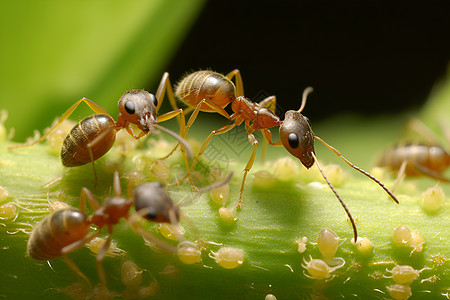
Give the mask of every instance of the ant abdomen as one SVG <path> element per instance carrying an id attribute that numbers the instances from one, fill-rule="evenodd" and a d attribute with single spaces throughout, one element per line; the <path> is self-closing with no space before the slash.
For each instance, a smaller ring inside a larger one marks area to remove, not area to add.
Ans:
<path id="1" fill-rule="evenodd" d="M 27 247 L 27 252 L 30 257 L 37 260 L 49 260 L 63 255 L 62 250 L 64 247 L 82 239 L 88 234 L 90 226 L 86 214 L 76 209 L 70 208 L 59 210 L 45 217 L 34 229 L 29 239 Z"/>
<path id="2" fill-rule="evenodd" d="M 76 125 L 65 138 L 61 151 L 61 159 L 64 166 L 69 167 L 80 166 L 96 160 L 108 152 L 114 144 L 116 132 L 115 127 L 115 122 L 112 117 L 105 114 L 96 114 L 85 118 Z M 97 140 L 95 139 L 101 135 L 103 135 Z M 89 149 L 88 144 L 92 144 Z M 92 158 L 89 150 L 91 150 Z"/>
<path id="3" fill-rule="evenodd" d="M 235 86 L 232 81 L 225 76 L 219 73 L 206 70 L 205 70 L 192 73 L 183 78 L 178 84 L 175 91 L 177 97 L 188 105 L 194 107 L 198 105 L 201 100 L 209 100 L 222 108 L 235 99 Z M 200 108 L 200 110 L 210 112 L 215 112 L 215 110 L 205 103 Z"/>

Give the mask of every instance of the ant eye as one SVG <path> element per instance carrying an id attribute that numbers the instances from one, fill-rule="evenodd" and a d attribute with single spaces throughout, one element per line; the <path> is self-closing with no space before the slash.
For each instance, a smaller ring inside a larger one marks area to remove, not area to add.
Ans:
<path id="1" fill-rule="evenodd" d="M 310 126 L 312 126 L 309 118 L 305 116 L 303 116 Z"/>
<path id="2" fill-rule="evenodd" d="M 150 93 L 150 97 L 153 102 L 153 103 L 155 106 L 155 108 L 158 104 L 158 100 L 155 95 L 154 95 Z"/>
<path id="3" fill-rule="evenodd" d="M 288 137 L 288 140 L 290 147 L 295 149 L 296 148 L 299 146 L 299 141 L 298 136 L 294 133 L 290 133 Z"/>
<path id="4" fill-rule="evenodd" d="M 133 102 L 131 101 L 127 101 L 126 103 L 125 101 L 124 107 L 127 113 L 130 114 L 134 114 L 135 112 L 135 106 Z"/>

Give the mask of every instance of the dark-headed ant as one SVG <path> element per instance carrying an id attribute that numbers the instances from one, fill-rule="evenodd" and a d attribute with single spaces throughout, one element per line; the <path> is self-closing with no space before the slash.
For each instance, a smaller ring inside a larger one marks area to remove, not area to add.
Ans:
<path id="1" fill-rule="evenodd" d="M 61 151 L 61 159 L 64 166 L 71 167 L 84 165 L 88 163 L 92 163 L 96 184 L 97 178 L 94 165 L 94 161 L 101 157 L 109 151 L 113 145 L 115 140 L 116 132 L 124 128 L 132 136 L 137 140 L 149 133 L 152 128 L 156 128 L 162 130 L 176 139 L 182 144 L 188 156 L 192 158 L 192 151 L 186 141 L 178 135 L 171 131 L 157 124 L 157 123 L 168 120 L 179 115 L 180 132 L 183 132 L 185 124 L 183 110 L 179 109 L 169 112 L 157 117 L 157 113 L 160 107 L 167 89 L 169 99 L 173 99 L 173 93 L 166 73 L 162 78 L 161 82 L 155 95 L 143 90 L 135 90 L 129 91 L 123 94 L 118 103 L 119 113 L 117 122 L 101 107 L 89 99 L 83 98 L 78 101 L 69 108 L 61 117 L 55 126 L 50 129 L 47 133 L 38 140 L 30 144 L 17 145 L 7 148 L 10 150 L 17 148 L 27 147 L 32 146 L 42 141 L 57 127 L 72 114 L 75 109 L 83 102 L 87 104 L 96 114 L 86 117 L 76 124 L 66 137 L 63 143 Z M 135 134 L 130 124 L 135 124 L 141 131 L 138 135 Z M 187 167 L 187 158 L 185 155 L 186 165 Z"/>

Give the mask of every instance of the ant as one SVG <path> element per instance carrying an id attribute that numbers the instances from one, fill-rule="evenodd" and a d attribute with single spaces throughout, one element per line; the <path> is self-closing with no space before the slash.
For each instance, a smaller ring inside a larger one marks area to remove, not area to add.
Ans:
<path id="1" fill-rule="evenodd" d="M 392 189 L 394 192 L 403 179 L 405 175 L 410 176 L 418 176 L 423 175 L 445 182 L 450 182 L 450 179 L 444 177 L 442 174 L 450 165 L 450 155 L 443 147 L 439 146 L 438 138 L 435 135 L 424 123 L 416 119 L 412 119 L 408 124 L 407 127 L 415 131 L 428 140 L 428 143 L 408 143 L 402 142 L 386 150 L 379 159 L 377 165 L 381 167 L 387 167 L 393 171 L 397 171 L 397 178 Z M 443 125 L 441 124 L 444 131 L 446 131 Z M 449 134 L 445 132 L 447 136 Z"/>
<path id="2" fill-rule="evenodd" d="M 55 126 L 50 129 L 47 133 L 38 140 L 32 143 L 13 146 L 8 148 L 10 150 L 17 148 L 29 147 L 41 142 L 56 128 L 66 119 L 70 116 L 77 107 L 83 102 L 87 104 L 96 114 L 86 117 L 73 127 L 64 140 L 61 151 L 61 156 L 62 164 L 67 167 L 72 167 L 84 165 L 88 163 L 92 163 L 96 186 L 97 178 L 94 161 L 101 157 L 109 151 L 113 145 L 115 141 L 116 132 L 125 128 L 127 132 L 137 140 L 149 133 L 152 128 L 160 129 L 175 138 L 178 142 L 182 144 L 185 150 L 185 162 L 188 169 L 187 157 L 192 158 L 192 150 L 185 140 L 175 133 L 161 126 L 157 123 L 168 120 L 177 116 L 181 132 L 183 132 L 185 124 L 183 110 L 179 109 L 166 113 L 157 117 L 157 113 L 162 103 L 166 91 L 167 89 L 169 99 L 173 99 L 173 94 L 167 73 L 163 75 L 155 95 L 143 90 L 132 90 L 124 93 L 118 102 L 119 113 L 117 121 L 100 106 L 86 98 L 82 98 L 70 107 L 61 117 Z M 130 124 L 135 124 L 141 131 L 137 136 L 134 132 Z"/>
<path id="3" fill-rule="evenodd" d="M 52 213 L 43 219 L 34 229 L 28 241 L 27 250 L 28 256 L 37 260 L 49 260 L 62 256 L 71 269 L 78 275 L 86 281 L 92 289 L 92 286 L 88 279 L 80 270 L 66 255 L 80 248 L 100 234 L 102 228 L 107 227 L 109 235 L 101 249 L 96 256 L 97 270 L 104 289 L 106 291 L 106 276 L 101 263 L 110 248 L 113 230 L 113 226 L 117 224 L 121 218 L 127 219 L 131 227 L 143 236 L 157 242 L 160 247 L 170 251 L 174 251 L 174 247 L 161 241 L 143 229 L 138 222 L 134 222 L 132 216 L 137 213 L 129 214 L 129 211 L 134 202 L 122 196 L 119 173 L 115 171 L 113 181 L 113 196 L 105 199 L 101 206 L 92 193 L 86 188 L 82 188 L 80 199 L 80 209 L 68 208 L 63 208 Z M 171 206 L 171 202 L 164 206 L 151 207 L 153 203 L 146 203 L 148 209 L 152 209 L 158 214 L 166 213 L 158 210 L 168 210 Z M 94 211 L 90 217 L 86 213 L 86 199 Z M 89 233 L 91 224 L 98 226 L 98 231 Z M 166 198 L 162 201 L 168 201 Z"/>
<path id="4" fill-rule="evenodd" d="M 194 108 L 193 112 L 189 119 L 184 132 L 181 136 L 184 138 L 188 130 L 194 122 L 198 115 L 199 111 L 216 112 L 222 115 L 226 118 L 234 122 L 211 132 L 202 145 L 188 173 L 180 182 L 184 181 L 190 175 L 209 142 L 213 136 L 225 133 L 244 122 L 250 143 L 254 146 L 253 151 L 244 169 L 244 173 L 240 189 L 238 207 L 241 207 L 245 181 L 248 173 L 252 167 L 256 154 L 258 142 L 253 133 L 256 130 L 261 130 L 265 141 L 274 146 L 281 146 L 281 142 L 273 142 L 269 128 L 282 124 L 282 122 L 274 112 L 276 100 L 275 96 L 270 96 L 258 103 L 252 102 L 244 96 L 242 77 L 239 70 L 235 69 L 226 75 L 207 70 L 194 72 L 183 78 L 177 86 L 175 92 L 178 98 L 191 108 L 190 109 Z M 229 115 L 224 109 L 230 102 L 233 114 Z M 174 109 L 177 109 L 175 102 L 171 102 Z M 230 80 L 235 78 L 236 85 Z M 185 113 L 190 110 L 186 108 Z"/>
<path id="5" fill-rule="evenodd" d="M 306 104 L 307 95 L 313 91 L 311 87 L 304 89 L 301 106 L 298 111 L 287 111 L 283 122 L 273 111 L 276 101 L 276 96 L 269 96 L 257 104 L 244 97 L 242 77 L 239 70 L 235 69 L 225 76 L 212 71 L 198 71 L 188 75 L 179 83 L 176 89 L 176 95 L 186 104 L 195 108 L 187 123 L 183 138 L 200 111 L 217 112 L 234 122 L 211 132 L 201 147 L 199 152 L 191 167 L 190 172 L 192 171 L 200 156 L 205 149 L 212 136 L 225 133 L 240 124 L 244 123 L 248 134 L 248 139 L 254 147 L 252 154 L 244 169 L 244 173 L 239 194 L 239 198 L 237 208 L 241 207 L 245 179 L 254 162 L 258 142 L 253 133 L 256 129 L 261 131 L 266 142 L 275 146 L 283 146 L 294 156 L 298 158 L 305 167 L 309 168 L 316 162 L 323 177 L 345 210 L 352 224 L 355 242 L 357 238 L 356 225 L 348 209 L 335 189 L 331 184 L 320 166 L 314 152 L 314 139 L 318 140 L 342 159 L 350 166 L 373 180 L 384 189 L 395 202 L 399 203 L 395 196 L 385 185 L 372 175 L 356 166 L 342 156 L 340 152 L 315 135 L 312 130 L 308 119 L 301 114 Z M 280 142 L 273 142 L 269 128 L 279 126 Z M 231 117 L 224 109 L 230 102 L 233 113 Z M 236 85 L 230 80 L 235 77 Z"/>

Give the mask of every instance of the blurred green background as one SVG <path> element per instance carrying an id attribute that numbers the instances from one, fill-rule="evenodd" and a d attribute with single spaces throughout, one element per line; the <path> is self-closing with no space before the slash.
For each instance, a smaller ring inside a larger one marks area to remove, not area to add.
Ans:
<path id="1" fill-rule="evenodd" d="M 256 101 L 273 94 L 277 95 L 279 115 L 298 106 L 302 90 L 311 84 L 315 89 L 305 111 L 314 124 L 340 114 L 359 114 L 365 117 L 382 116 L 391 119 L 402 112 L 420 108 L 428 96 L 435 82 L 444 75 L 450 55 L 450 43 L 447 30 L 450 26 L 450 20 L 447 16 L 449 5 L 446 1 L 436 1 L 426 5 L 407 2 L 375 1 L 336 3 L 332 1 L 259 1 L 257 5 L 252 1 L 157 0 L 109 1 L 0 1 L 0 36 L 2 43 L 0 50 L 0 107 L 10 111 L 7 126 L 16 128 L 15 140 L 22 142 L 37 129 L 41 131 L 78 99 L 86 97 L 101 105 L 116 118 L 117 112 L 116 102 L 125 91 L 136 87 L 155 91 L 163 71 L 170 71 L 172 83 L 176 83 L 186 71 L 208 68 L 225 73 L 237 67 L 242 71 L 247 96 Z M 72 116 L 75 121 L 90 112 L 81 108 Z"/>

